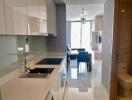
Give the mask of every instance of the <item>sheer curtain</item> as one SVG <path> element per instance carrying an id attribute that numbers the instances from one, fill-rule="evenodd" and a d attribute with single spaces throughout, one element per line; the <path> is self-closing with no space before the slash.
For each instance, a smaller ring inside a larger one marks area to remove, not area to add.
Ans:
<path id="1" fill-rule="evenodd" d="M 81 27 L 81 23 L 79 22 L 71 22 L 71 48 L 80 48 L 80 37 Z"/>
<path id="2" fill-rule="evenodd" d="M 88 52 L 91 48 L 90 43 L 91 42 L 91 38 L 89 37 L 91 37 L 90 32 L 91 34 L 91 22 L 89 21 L 86 22 L 82 24 L 81 22 L 72 22 L 71 25 L 71 48 L 81 48 L 81 47 L 86 49 Z"/>

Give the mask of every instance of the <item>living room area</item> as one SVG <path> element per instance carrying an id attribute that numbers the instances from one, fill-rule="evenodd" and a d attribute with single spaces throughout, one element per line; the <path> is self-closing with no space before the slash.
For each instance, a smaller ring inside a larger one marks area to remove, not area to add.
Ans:
<path id="1" fill-rule="evenodd" d="M 90 5 L 67 5 L 67 10 L 66 8 L 67 14 L 67 21 L 66 26 L 67 36 L 67 41 L 68 59 L 69 63 L 68 61 L 69 64 L 71 60 L 77 60 L 77 67 L 80 62 L 86 62 L 88 67 L 87 68 L 87 69 L 89 72 L 92 71 L 92 63 L 93 65 L 95 61 L 100 61 L 101 63 L 102 57 L 102 41 L 103 23 L 103 11 L 104 13 L 103 5 L 98 6 L 98 5 L 95 4 L 94 6 L 98 7 L 98 10 L 90 10 Z M 89 60 L 88 62 L 85 60 Z M 76 10 L 74 9 L 75 7 L 76 9 Z M 85 58 L 87 59 L 82 59 Z M 90 65 L 90 69 L 89 67 Z M 92 9 L 92 6 L 91 7 Z"/>

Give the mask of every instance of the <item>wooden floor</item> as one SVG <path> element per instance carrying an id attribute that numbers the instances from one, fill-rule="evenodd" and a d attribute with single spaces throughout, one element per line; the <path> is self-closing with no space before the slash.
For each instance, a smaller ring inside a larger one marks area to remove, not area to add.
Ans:
<path id="1" fill-rule="evenodd" d="M 109 100 L 106 92 L 102 84 L 101 83 L 101 76 L 102 62 L 100 61 L 95 61 L 95 64 L 94 62 L 92 72 L 87 72 L 86 65 L 83 63 L 80 65 L 79 72 L 77 71 L 76 62 L 74 59 L 73 61 L 71 61 L 70 69 L 68 73 L 68 87 L 67 92 L 68 90 L 67 98 L 64 100 Z"/>

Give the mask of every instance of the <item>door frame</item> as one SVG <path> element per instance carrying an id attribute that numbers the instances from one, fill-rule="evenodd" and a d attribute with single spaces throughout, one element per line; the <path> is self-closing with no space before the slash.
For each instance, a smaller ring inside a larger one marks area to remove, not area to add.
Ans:
<path id="1" fill-rule="evenodd" d="M 122 1 L 118 0 L 115 0 L 114 11 L 114 21 L 113 25 L 114 23 L 113 34 L 113 39 L 112 54 L 112 64 L 111 68 L 112 66 L 111 71 L 111 76 L 110 91 L 110 100 L 117 100 L 117 91 L 118 77 L 118 64 L 117 64 L 119 57 L 118 51 L 119 49 L 118 50 L 119 46 L 118 48 L 119 44 L 118 46 L 119 42 L 119 28 L 120 14 L 121 9 L 120 6 L 120 2 Z"/>

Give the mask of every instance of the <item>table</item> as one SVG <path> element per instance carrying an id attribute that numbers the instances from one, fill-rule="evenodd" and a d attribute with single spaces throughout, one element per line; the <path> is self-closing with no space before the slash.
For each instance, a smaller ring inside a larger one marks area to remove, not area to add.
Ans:
<path id="1" fill-rule="evenodd" d="M 78 55 L 79 54 L 78 50 L 70 50 L 69 52 L 68 50 L 68 55 Z"/>
<path id="2" fill-rule="evenodd" d="M 69 51 L 68 52 L 68 57 L 71 59 L 69 60 L 73 59 L 76 59 L 79 53 L 78 50 L 71 50 Z"/>

